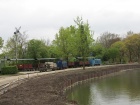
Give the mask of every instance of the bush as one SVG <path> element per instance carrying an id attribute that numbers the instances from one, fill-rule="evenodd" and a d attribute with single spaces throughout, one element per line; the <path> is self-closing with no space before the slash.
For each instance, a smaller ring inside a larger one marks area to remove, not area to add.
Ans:
<path id="1" fill-rule="evenodd" d="M 7 67 L 3 67 L 1 70 L 1 74 L 16 74 L 18 71 L 17 66 L 5 66 Z"/>

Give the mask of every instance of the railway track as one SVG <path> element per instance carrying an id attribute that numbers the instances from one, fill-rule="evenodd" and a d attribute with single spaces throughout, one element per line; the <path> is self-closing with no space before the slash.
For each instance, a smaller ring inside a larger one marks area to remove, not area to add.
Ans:
<path id="1" fill-rule="evenodd" d="M 17 86 L 22 83 L 26 81 L 31 77 L 37 77 L 41 75 L 54 73 L 59 72 L 63 72 L 71 70 L 79 69 L 83 69 L 81 68 L 70 68 L 68 69 L 63 70 L 51 71 L 45 72 L 41 72 L 27 73 L 23 75 L 19 75 L 19 77 L 17 77 L 14 79 L 12 80 L 14 81 L 9 81 L 9 82 L 4 84 L 4 83 L 0 85 L 0 95 L 4 94 L 5 92 L 14 87 Z M 101 67 L 99 68 L 104 67 L 106 66 L 97 66 L 95 67 L 85 67 L 88 68 L 96 68 Z"/>
<path id="2" fill-rule="evenodd" d="M 4 94 L 4 93 L 13 88 L 26 81 L 27 81 L 27 78 L 21 78 L 19 79 L 18 77 L 18 79 L 11 82 L 0 85 L 0 95 Z"/>

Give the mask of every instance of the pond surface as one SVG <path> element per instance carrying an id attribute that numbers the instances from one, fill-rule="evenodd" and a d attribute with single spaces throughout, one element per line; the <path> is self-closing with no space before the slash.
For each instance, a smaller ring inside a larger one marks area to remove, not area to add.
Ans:
<path id="1" fill-rule="evenodd" d="M 118 73 L 107 77 L 94 80 L 91 82 L 85 83 L 81 85 L 76 86 L 70 90 L 68 92 L 68 99 L 71 100 L 76 100 L 79 104 L 80 105 L 140 105 L 140 70 L 132 70 L 130 71 L 122 72 L 118 74 Z"/>

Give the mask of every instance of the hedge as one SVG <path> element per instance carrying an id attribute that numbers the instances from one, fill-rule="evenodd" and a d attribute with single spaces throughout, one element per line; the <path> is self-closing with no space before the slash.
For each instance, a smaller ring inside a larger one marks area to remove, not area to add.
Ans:
<path id="1" fill-rule="evenodd" d="M 1 70 L 1 74 L 16 74 L 18 71 L 17 66 L 5 66 L 7 67 L 3 67 Z"/>

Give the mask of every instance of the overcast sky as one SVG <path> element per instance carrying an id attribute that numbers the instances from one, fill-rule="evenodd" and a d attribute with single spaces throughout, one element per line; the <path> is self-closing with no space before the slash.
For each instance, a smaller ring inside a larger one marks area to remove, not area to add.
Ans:
<path id="1" fill-rule="evenodd" d="M 53 40 L 55 37 L 55 35 L 62 26 L 65 27 L 72 25 L 76 25 L 75 24 L 73 20 L 78 16 L 82 16 L 84 21 L 88 20 L 90 25 L 91 30 L 95 31 L 94 32 L 94 38 L 97 38 L 102 33 L 107 31 L 110 32 L 120 34 L 121 36 L 125 35 L 127 31 L 131 30 L 135 32 L 140 32 L 140 1 L 138 0 L 0 0 L 0 37 L 1 37 L 5 40 L 6 40 L 12 36 L 15 30 L 15 26 L 17 28 L 21 26 L 21 30 L 19 31 L 24 32 L 25 30 L 27 34 L 29 39 L 35 38 L 36 39 L 48 39 Z"/>

